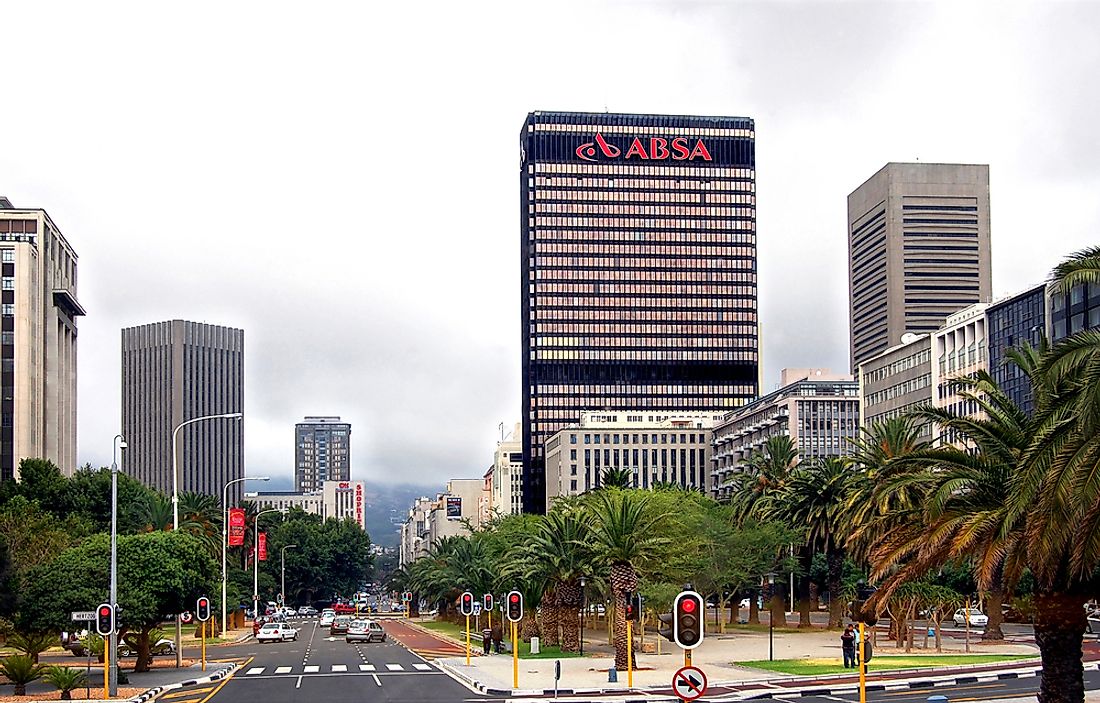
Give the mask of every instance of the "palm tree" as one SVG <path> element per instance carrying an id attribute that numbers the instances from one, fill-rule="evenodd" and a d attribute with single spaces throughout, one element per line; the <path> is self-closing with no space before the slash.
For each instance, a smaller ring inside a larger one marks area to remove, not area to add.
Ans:
<path id="1" fill-rule="evenodd" d="M 139 514 L 139 522 L 144 526 L 142 531 L 149 532 L 171 531 L 173 527 L 173 513 L 170 501 L 161 494 L 157 493 L 150 493 L 147 498 Z"/>
<path id="2" fill-rule="evenodd" d="M 525 580 L 538 580 L 547 584 L 542 597 L 543 623 L 541 629 L 546 645 L 558 644 L 558 626 L 561 630 L 561 651 L 574 652 L 580 649 L 578 613 L 583 603 L 583 594 L 579 583 L 581 577 L 589 575 L 592 559 L 590 515 L 581 509 L 568 505 L 547 514 L 520 550 L 516 558 L 519 572 Z"/>
<path id="3" fill-rule="evenodd" d="M 14 685 L 14 696 L 21 696 L 26 695 L 26 685 L 41 678 L 45 673 L 44 666 L 35 662 L 31 657 L 24 655 L 15 655 L 0 659 L 0 673 Z"/>
<path id="4" fill-rule="evenodd" d="M 610 565 L 609 582 L 614 602 L 616 667 L 622 669 L 628 666 L 625 611 L 628 595 L 637 589 L 638 581 L 637 568 L 659 557 L 667 540 L 662 535 L 662 528 L 667 516 L 650 509 L 650 494 L 637 491 L 625 491 L 609 489 L 592 493 L 588 504 L 593 516 L 591 541 L 598 563 Z"/>
<path id="5" fill-rule="evenodd" d="M 843 565 L 846 554 L 844 544 L 847 537 L 842 516 L 853 486 L 857 480 L 846 461 L 840 458 L 831 457 L 801 463 L 790 475 L 782 488 L 776 503 L 782 506 L 783 516 L 790 525 L 797 525 L 806 528 L 806 543 L 811 553 L 823 549 L 827 562 L 827 587 L 830 597 L 828 627 L 841 627 L 843 617 L 843 601 L 839 596 L 841 588 Z"/>
<path id="6" fill-rule="evenodd" d="M 633 487 L 633 476 L 632 472 L 624 468 L 607 468 L 602 472 L 601 479 L 601 484 L 603 487 L 623 489 L 628 489 Z"/>

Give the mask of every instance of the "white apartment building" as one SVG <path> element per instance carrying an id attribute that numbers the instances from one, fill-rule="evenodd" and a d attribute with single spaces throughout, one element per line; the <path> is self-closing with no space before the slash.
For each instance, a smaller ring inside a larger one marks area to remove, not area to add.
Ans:
<path id="1" fill-rule="evenodd" d="M 577 495 L 600 486 L 602 474 L 608 469 L 624 469 L 631 473 L 633 487 L 647 489 L 661 483 L 672 483 L 706 493 L 710 461 L 711 428 L 726 415 L 725 411 L 687 411 L 667 412 L 630 410 L 626 411 L 583 411 L 579 422 L 561 429 L 547 439 L 545 444 L 546 510 L 560 496 Z"/>
<path id="2" fill-rule="evenodd" d="M 366 530 L 365 520 L 366 510 L 365 481 L 323 481 L 321 490 L 301 493 L 281 491 L 245 493 L 244 499 L 255 503 L 259 509 L 289 509 L 297 507 L 308 513 L 319 515 L 324 519 L 333 518 L 339 520 L 351 519 L 357 523 L 362 529 Z"/>
<path id="3" fill-rule="evenodd" d="M 490 510 L 494 513 L 501 515 L 518 514 L 522 512 L 522 473 L 523 465 L 521 423 L 516 423 L 513 431 L 508 437 L 497 443 L 492 469 Z"/>
<path id="4" fill-rule="evenodd" d="M 932 335 L 932 359 L 931 372 L 933 391 L 931 404 L 935 407 L 948 409 L 959 415 L 979 417 L 984 415 L 975 401 L 965 399 L 951 379 L 972 376 L 979 371 L 988 370 L 988 325 L 986 313 L 989 303 L 979 303 L 963 309 L 949 316 L 942 327 Z M 952 442 L 953 437 L 941 437 L 943 441 Z"/>
<path id="5" fill-rule="evenodd" d="M 486 481 L 483 477 L 472 479 L 453 479 L 447 483 L 446 490 L 432 499 L 426 497 L 418 498 L 410 509 L 406 520 L 401 527 L 401 546 L 400 565 L 405 565 L 426 554 L 434 544 L 445 537 L 469 534 L 468 524 L 475 529 L 482 524 L 482 509 L 486 498 Z"/>

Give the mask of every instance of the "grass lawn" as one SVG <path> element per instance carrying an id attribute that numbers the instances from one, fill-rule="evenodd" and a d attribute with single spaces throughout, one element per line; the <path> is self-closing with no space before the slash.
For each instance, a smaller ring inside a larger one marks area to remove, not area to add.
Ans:
<path id="1" fill-rule="evenodd" d="M 582 655 L 576 653 L 561 652 L 558 647 L 540 647 L 540 653 L 536 655 L 530 654 L 530 645 L 520 640 L 518 644 L 519 648 L 519 659 L 545 659 L 574 658 Z M 449 621 L 422 621 L 417 623 L 426 628 L 465 642 L 466 633 L 464 624 L 458 625 Z M 474 632 L 474 626 L 471 622 L 471 651 L 481 651 L 482 641 L 480 632 Z M 510 631 L 506 630 L 506 638 Z"/>
<path id="2" fill-rule="evenodd" d="M 880 655 L 876 654 L 868 664 L 868 672 L 875 672 L 902 669 L 991 663 L 1035 658 L 1035 655 Z M 744 661 L 735 663 L 742 666 L 800 676 L 842 673 L 858 673 L 858 669 L 844 669 L 841 657 L 830 658 Z"/>

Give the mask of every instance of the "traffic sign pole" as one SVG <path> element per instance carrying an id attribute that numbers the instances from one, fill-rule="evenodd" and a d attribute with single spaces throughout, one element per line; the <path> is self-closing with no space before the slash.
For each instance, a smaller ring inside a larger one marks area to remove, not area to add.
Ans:
<path id="1" fill-rule="evenodd" d="M 517 635 L 517 624 L 514 622 L 511 623 L 512 645 L 513 655 L 513 688 L 518 690 L 518 658 Z"/>
<path id="2" fill-rule="evenodd" d="M 466 614 L 466 664 L 468 667 L 470 664 L 470 650 L 471 646 L 470 629 L 470 615 Z"/>
<path id="3" fill-rule="evenodd" d="M 707 679 L 702 670 L 692 666 L 686 666 L 675 672 L 672 682 L 673 693 L 681 700 L 686 703 L 700 699 L 707 692 Z"/>
<path id="4" fill-rule="evenodd" d="M 109 690 L 109 670 L 111 657 L 109 644 L 110 640 L 110 636 L 104 638 L 103 642 L 104 644 L 104 699 L 108 700 L 110 699 Z"/>
<path id="5" fill-rule="evenodd" d="M 628 671 L 628 688 L 632 688 L 633 670 L 633 658 L 632 623 L 631 619 L 626 621 L 627 637 L 627 649 Z"/>
<path id="6" fill-rule="evenodd" d="M 866 703 L 866 664 L 862 649 L 863 650 L 865 638 L 865 627 L 862 621 L 859 624 L 859 650 L 858 654 L 859 658 L 859 683 L 860 703 Z"/>

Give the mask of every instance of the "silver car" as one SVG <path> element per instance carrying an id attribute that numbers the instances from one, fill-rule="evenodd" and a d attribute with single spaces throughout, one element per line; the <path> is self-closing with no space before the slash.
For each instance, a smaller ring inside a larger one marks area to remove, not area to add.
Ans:
<path id="1" fill-rule="evenodd" d="M 378 622 L 371 620 L 361 620 L 354 620 L 348 625 L 348 629 L 345 635 L 346 642 L 364 642 L 369 643 L 373 641 L 384 642 L 386 639 L 386 632 Z"/>

